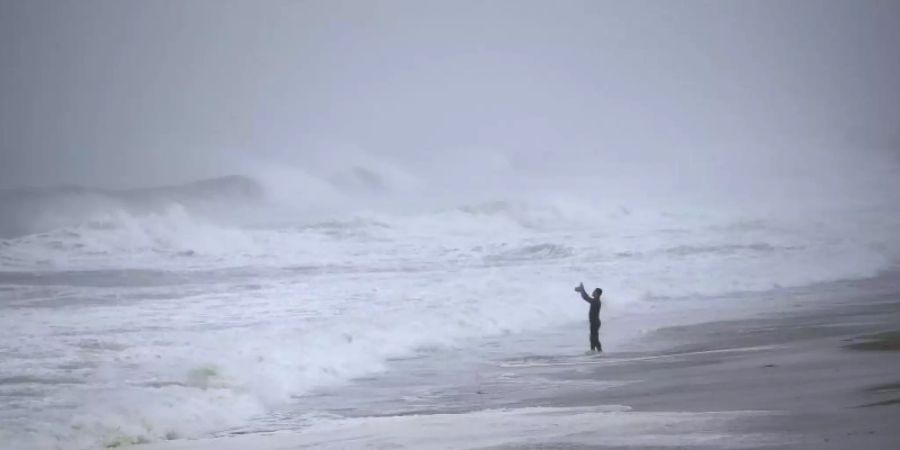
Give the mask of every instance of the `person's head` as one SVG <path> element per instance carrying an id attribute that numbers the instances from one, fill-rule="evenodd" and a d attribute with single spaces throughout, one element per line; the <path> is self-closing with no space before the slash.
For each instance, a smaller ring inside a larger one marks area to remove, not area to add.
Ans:
<path id="1" fill-rule="evenodd" d="M 597 288 L 593 291 L 592 295 L 595 299 L 599 299 L 602 294 L 602 289 L 598 288 Z"/>

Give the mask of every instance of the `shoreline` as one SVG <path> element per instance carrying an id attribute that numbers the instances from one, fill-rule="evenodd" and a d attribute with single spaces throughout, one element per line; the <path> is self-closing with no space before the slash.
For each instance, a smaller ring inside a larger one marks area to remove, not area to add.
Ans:
<path id="1" fill-rule="evenodd" d="M 382 388 L 383 399 L 349 409 L 324 411 L 332 415 L 299 429 L 263 433 L 231 434 L 216 438 L 168 441 L 132 447 L 137 450 L 359 448 L 570 448 L 889 448 L 900 439 L 900 351 L 900 274 L 891 272 L 867 280 L 842 282 L 779 293 L 785 312 L 762 312 L 752 317 L 662 328 L 643 337 L 634 347 L 640 350 L 596 355 L 537 355 L 508 358 L 450 386 L 405 386 L 389 373 L 361 381 L 344 395 L 367 395 Z"/>

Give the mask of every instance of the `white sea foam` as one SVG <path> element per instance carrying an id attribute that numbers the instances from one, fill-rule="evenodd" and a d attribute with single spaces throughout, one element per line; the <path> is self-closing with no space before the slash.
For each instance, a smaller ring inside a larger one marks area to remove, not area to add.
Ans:
<path id="1" fill-rule="evenodd" d="M 10 449 L 45 448 L 79 449 L 119 443 L 197 436 L 235 426 L 290 402 L 292 397 L 385 369 L 392 358 L 470 343 L 487 336 L 533 330 L 583 319 L 583 307 L 571 298 L 574 282 L 600 283 L 606 292 L 605 317 L 617 317 L 690 304 L 693 309 L 730 293 L 870 276 L 896 263 L 896 220 L 889 210 L 876 208 L 777 215 L 715 212 L 695 206 L 659 209 L 625 204 L 606 205 L 547 195 L 402 211 L 360 209 L 325 220 L 306 205 L 293 208 L 281 204 L 298 193 L 243 201 L 247 196 L 192 188 L 122 194 L 101 193 L 104 205 L 52 220 L 57 226 L 7 238 L 0 243 L 0 349 L 5 357 L 0 372 L 2 439 Z M 323 183 L 317 195 L 334 195 L 322 203 L 336 202 L 373 183 L 377 192 L 415 182 L 382 180 L 375 174 L 365 174 L 348 186 Z M 298 184 L 308 187 L 320 182 L 305 180 Z"/>

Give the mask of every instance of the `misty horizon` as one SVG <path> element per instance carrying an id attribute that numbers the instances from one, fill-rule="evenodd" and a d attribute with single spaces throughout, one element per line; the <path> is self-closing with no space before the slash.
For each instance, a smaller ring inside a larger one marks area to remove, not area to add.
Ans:
<path id="1" fill-rule="evenodd" d="M 0 89 L 0 187 L 73 184 L 116 189 L 165 185 L 245 172 L 255 162 L 316 169 L 318 155 L 359 154 L 420 172 L 432 159 L 463 167 L 499 159 L 526 173 L 548 174 L 626 171 L 633 166 L 664 172 L 673 165 L 702 166 L 711 161 L 718 166 L 698 172 L 749 167 L 764 173 L 785 162 L 816 168 L 819 161 L 840 160 L 822 172 L 853 168 L 853 154 L 870 164 L 896 160 L 900 146 L 900 55 L 900 9 L 895 2 L 627 2 L 462 2 L 421 4 L 417 2 L 199 2 L 179 3 L 87 1 L 75 2 L 3 2 Z"/>

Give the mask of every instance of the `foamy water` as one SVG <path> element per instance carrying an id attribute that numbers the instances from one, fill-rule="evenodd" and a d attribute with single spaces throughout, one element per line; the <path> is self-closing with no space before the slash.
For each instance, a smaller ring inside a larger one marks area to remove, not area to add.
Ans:
<path id="1" fill-rule="evenodd" d="M 130 193 L 88 192 L 45 193 L 31 217 L 17 209 L 16 231 L 0 242 L 0 441 L 6 449 L 87 449 L 105 445 L 203 436 L 248 423 L 312 391 L 389 369 L 390 359 L 472 345 L 489 336 L 517 334 L 582 321 L 586 312 L 571 290 L 579 280 L 605 289 L 604 317 L 639 317 L 647 311 L 664 311 L 672 298 L 696 308 L 731 293 L 871 276 L 897 262 L 892 239 L 898 227 L 890 211 L 874 208 L 852 211 L 836 210 L 818 215 L 712 214 L 701 209 L 596 207 L 539 199 L 489 202 L 406 213 L 352 212 L 333 219 L 282 217 L 259 221 L 259 193 L 247 180 L 239 179 L 181 189 Z M 233 209 L 258 220 L 223 220 Z M 57 202 L 83 202 L 85 207 L 61 211 Z"/>

